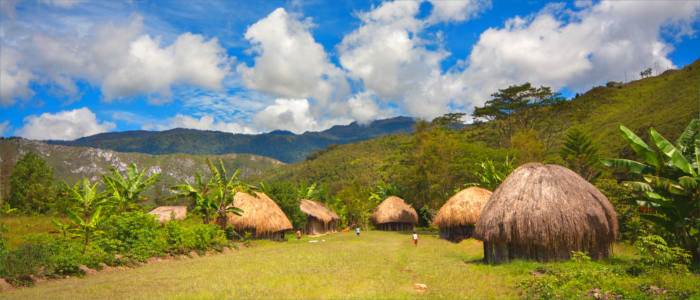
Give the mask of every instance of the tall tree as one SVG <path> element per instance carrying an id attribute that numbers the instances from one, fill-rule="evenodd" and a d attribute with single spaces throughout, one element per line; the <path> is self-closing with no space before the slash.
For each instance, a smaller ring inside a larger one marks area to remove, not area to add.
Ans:
<path id="1" fill-rule="evenodd" d="M 568 168 L 574 171 L 590 182 L 594 182 L 600 175 L 598 149 L 593 143 L 592 139 L 581 130 L 577 128 L 571 128 L 564 138 L 563 144 L 560 150 L 559 154 Z"/>
<path id="2" fill-rule="evenodd" d="M 7 200 L 11 207 L 16 208 L 27 213 L 31 212 L 39 214 L 45 212 L 54 198 L 56 192 L 55 185 L 53 181 L 53 169 L 47 166 L 45 161 L 32 152 L 29 152 L 21 157 L 12 170 L 10 177 L 10 195 Z"/>
<path id="3" fill-rule="evenodd" d="M 146 188 L 159 181 L 160 174 L 154 174 L 149 177 L 144 179 L 146 168 L 139 172 L 135 164 L 131 163 L 123 177 L 115 168 L 111 167 L 112 176 L 102 175 L 103 182 L 111 194 L 110 199 L 117 211 L 120 213 L 139 208 L 139 202 L 143 199 L 139 196 Z"/>

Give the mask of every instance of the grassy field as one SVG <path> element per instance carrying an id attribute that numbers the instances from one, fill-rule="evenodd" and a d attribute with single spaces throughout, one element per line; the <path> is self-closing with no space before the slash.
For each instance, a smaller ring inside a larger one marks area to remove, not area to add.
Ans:
<path id="1" fill-rule="evenodd" d="M 25 237 L 30 234 L 51 232 L 56 230 L 56 226 L 50 221 L 51 217 L 41 216 L 14 216 L 12 217 L 0 217 L 0 224 L 3 224 L 7 230 L 6 234 L 3 235 L 7 240 L 9 248 L 14 248 L 26 242 Z M 68 222 L 68 217 L 56 217 L 55 219 L 61 222 Z"/>
<path id="2" fill-rule="evenodd" d="M 517 283 L 534 276 L 530 273 L 539 266 L 555 265 L 564 268 L 576 268 L 575 262 L 549 264 L 521 261 L 503 265 L 492 266 L 481 263 L 482 253 L 481 243 L 472 239 L 454 244 L 423 233 L 417 248 L 413 245 L 409 234 L 369 231 L 358 237 L 351 233 L 342 233 L 316 238 L 305 237 L 301 241 L 291 240 L 285 243 L 257 241 L 253 248 L 194 259 L 164 261 L 122 271 L 104 272 L 82 278 L 65 279 L 0 294 L 2 299 L 248 299 L 277 298 L 314 299 L 363 298 L 368 299 L 449 298 L 489 299 L 519 298 Z M 648 285 L 656 285 L 668 289 L 694 287 L 700 280 L 697 275 L 656 275 L 639 279 Z M 634 258 L 633 248 L 623 245 L 615 245 L 615 258 L 601 262 L 587 262 L 585 268 L 605 265 L 624 265 Z M 620 279 L 615 285 L 635 287 L 639 282 L 630 282 Z M 424 292 L 414 290 L 414 282 L 428 285 L 428 290 Z"/>

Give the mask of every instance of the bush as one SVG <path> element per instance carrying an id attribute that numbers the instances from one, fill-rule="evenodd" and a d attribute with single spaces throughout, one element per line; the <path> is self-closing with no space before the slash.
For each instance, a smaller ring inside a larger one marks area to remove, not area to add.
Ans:
<path id="1" fill-rule="evenodd" d="M 194 250 L 206 250 L 212 248 L 217 250 L 221 250 L 221 247 L 225 244 L 226 238 L 224 231 L 220 230 L 215 224 L 197 224 L 190 227 L 185 228 L 184 233 L 184 243 L 186 248 Z"/>
<path id="2" fill-rule="evenodd" d="M 678 272 L 687 272 L 692 256 L 684 249 L 677 247 L 669 247 L 665 240 L 661 237 L 657 235 L 647 235 L 637 240 L 634 245 L 639 251 L 640 258 L 638 263 L 642 269 L 657 269 L 655 268 L 668 269 Z"/>
<path id="3" fill-rule="evenodd" d="M 162 233 L 160 224 L 155 220 L 154 216 L 138 211 L 133 212 L 128 212 L 121 215 L 113 215 L 109 217 L 100 225 L 100 229 L 104 231 L 105 235 L 95 241 L 97 244 L 106 251 L 113 254 L 119 253 L 142 262 L 150 257 L 163 254 L 167 247 L 167 243 Z"/>

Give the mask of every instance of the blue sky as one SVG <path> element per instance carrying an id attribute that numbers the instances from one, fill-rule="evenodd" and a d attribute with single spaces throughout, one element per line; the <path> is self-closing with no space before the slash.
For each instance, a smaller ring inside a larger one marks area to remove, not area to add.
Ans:
<path id="1" fill-rule="evenodd" d="M 0 0 L 0 135 L 42 139 L 73 139 L 106 131 L 159 130 L 180 127 L 243 133 L 254 133 L 283 129 L 299 133 L 357 121 L 365 123 L 375 119 L 404 115 L 429 119 L 448 112 L 471 112 L 475 106 L 481 106 L 499 88 L 526 82 L 549 86 L 568 95 L 614 80 L 638 80 L 640 71 L 650 66 L 657 73 L 687 65 L 700 57 L 700 1 L 584 1 L 566 2 L 470 0 L 466 1 L 212 1 Z"/>

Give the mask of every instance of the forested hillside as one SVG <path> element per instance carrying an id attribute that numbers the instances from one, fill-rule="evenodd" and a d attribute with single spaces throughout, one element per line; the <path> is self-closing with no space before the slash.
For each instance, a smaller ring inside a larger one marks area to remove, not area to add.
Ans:
<path id="1" fill-rule="evenodd" d="M 530 110 L 470 126 L 443 126 L 439 120 L 417 123 L 415 133 L 391 135 L 363 142 L 333 147 L 319 151 L 303 162 L 291 164 L 248 179 L 253 183 L 261 181 L 304 181 L 328 184 L 332 194 L 343 189 L 370 189 L 379 180 L 399 186 L 403 191 L 403 196 L 417 207 L 427 204 L 435 209 L 464 184 L 479 181 L 474 172 L 482 172 L 481 162 L 492 159 L 498 169 L 507 157 L 515 158 L 515 165 L 533 161 L 563 163 L 559 154 L 564 136 L 574 127 L 589 136 L 596 147 L 599 157 L 629 157 L 633 154 L 617 129 L 621 123 L 643 137 L 651 126 L 670 139 L 676 139 L 691 119 L 698 117 L 700 104 L 700 60 L 680 70 L 670 70 L 660 75 L 626 83 L 611 82 L 605 86 L 596 87 L 572 99 L 534 108 Z M 359 194 L 368 194 L 369 190 L 363 190 Z M 611 172 L 602 167 L 601 172 Z"/>
<path id="2" fill-rule="evenodd" d="M 392 119 L 378 120 L 366 125 L 360 125 L 356 122 L 346 125 L 338 125 L 320 132 L 308 132 L 298 135 L 288 131 L 274 131 L 264 134 L 251 135 L 189 129 L 174 129 L 160 132 L 154 131 L 130 131 L 99 134 L 78 139 L 74 141 L 47 141 L 52 144 L 76 146 L 85 146 L 104 149 L 109 149 L 122 152 L 135 152 L 153 154 L 162 154 L 181 153 L 209 155 L 235 153 L 249 153 L 274 158 L 287 163 L 303 160 L 310 153 L 333 144 L 343 144 L 375 138 L 386 134 L 410 132 L 415 121 L 411 118 L 403 117 L 397 117 Z"/>

